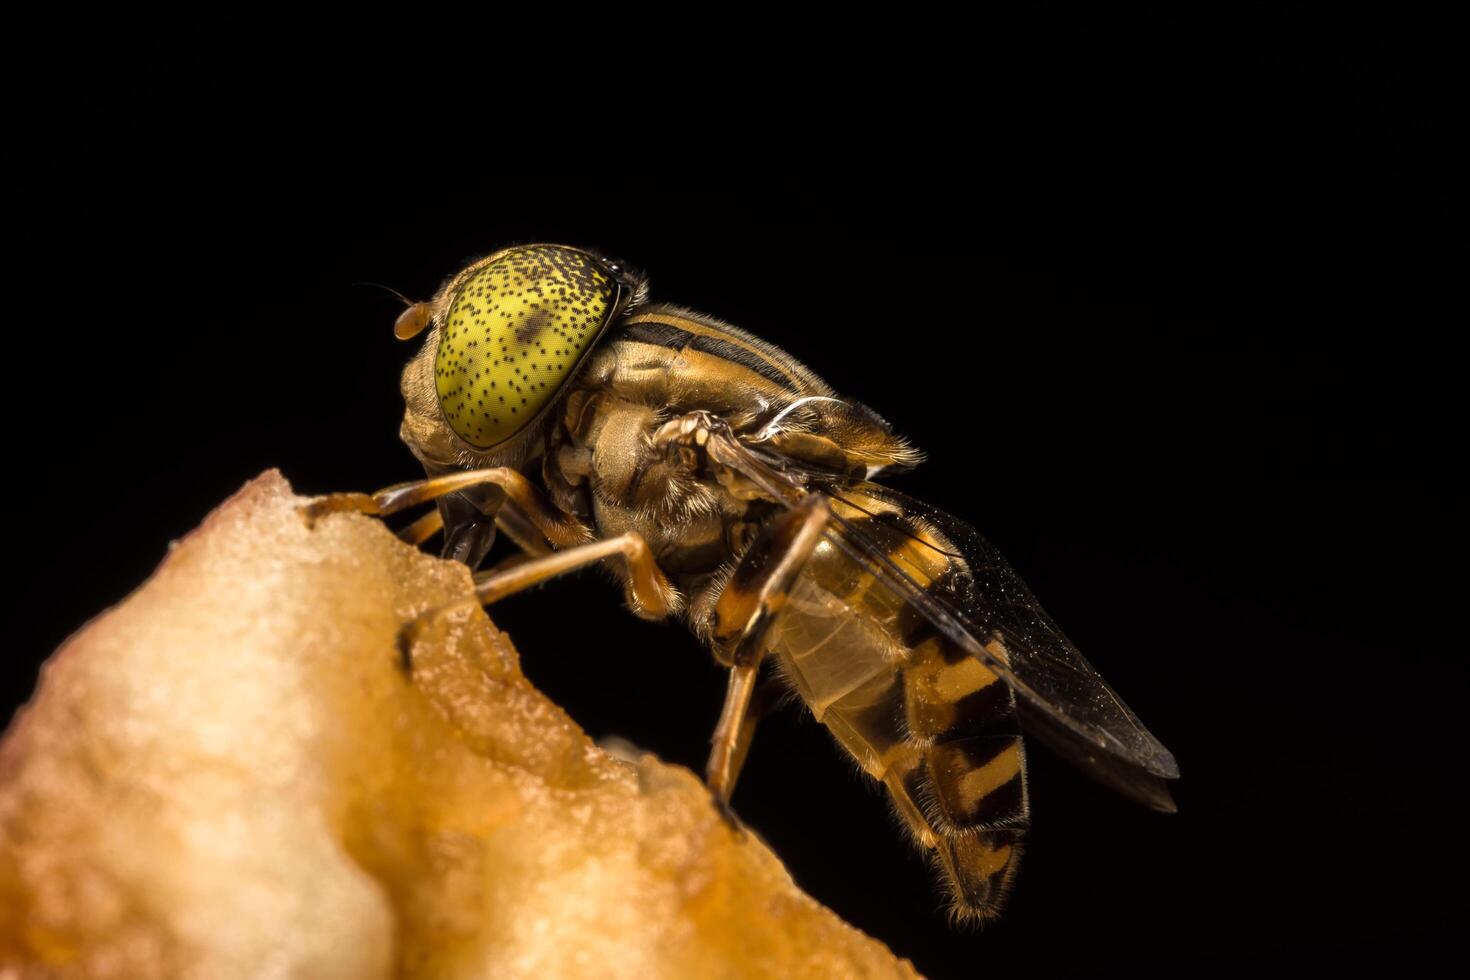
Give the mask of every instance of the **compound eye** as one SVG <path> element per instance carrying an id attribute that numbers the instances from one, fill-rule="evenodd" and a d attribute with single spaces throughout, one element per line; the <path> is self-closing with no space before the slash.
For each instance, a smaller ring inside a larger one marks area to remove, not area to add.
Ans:
<path id="1" fill-rule="evenodd" d="M 397 319 L 394 326 L 394 336 L 400 340 L 408 340 L 422 332 L 427 326 L 430 319 L 431 305 L 427 303 L 416 303 L 404 310 Z"/>
<path id="2" fill-rule="evenodd" d="M 459 437 L 477 449 L 491 449 L 515 436 L 540 415 L 573 374 L 612 319 L 618 304 L 618 283 L 602 263 L 589 254 L 570 247 L 543 245 L 510 250 L 477 270 L 462 283 L 443 318 L 436 360 L 436 389 L 447 422 Z"/>

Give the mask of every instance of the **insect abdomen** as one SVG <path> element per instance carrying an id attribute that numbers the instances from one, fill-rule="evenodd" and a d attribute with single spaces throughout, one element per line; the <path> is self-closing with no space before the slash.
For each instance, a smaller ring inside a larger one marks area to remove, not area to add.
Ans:
<path id="1" fill-rule="evenodd" d="M 867 773 L 882 782 L 918 842 L 932 852 L 949 882 L 958 915 L 984 919 L 997 913 L 1018 863 L 1020 842 L 1028 825 L 1024 757 L 1012 691 L 995 674 L 937 633 L 911 621 L 897 596 L 840 550 L 823 541 L 799 577 L 772 631 L 771 642 L 784 672 L 815 713 Z M 908 561 L 905 569 L 925 586 L 945 575 L 969 574 L 964 568 L 929 568 L 925 577 Z"/>
<path id="2" fill-rule="evenodd" d="M 885 776 L 885 784 L 921 842 L 931 833 L 939 862 L 949 880 L 958 914 L 984 919 L 998 913 L 1018 864 L 1021 842 L 1028 823 L 1024 751 L 1011 689 L 979 662 L 937 636 L 915 649 L 903 672 L 910 740 L 914 752 L 896 761 Z"/>

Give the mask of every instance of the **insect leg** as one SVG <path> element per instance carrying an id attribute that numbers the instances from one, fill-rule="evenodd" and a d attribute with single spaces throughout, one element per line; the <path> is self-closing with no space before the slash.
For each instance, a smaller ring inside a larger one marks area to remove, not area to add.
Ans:
<path id="1" fill-rule="evenodd" d="M 489 604 L 557 576 L 614 555 L 622 555 L 627 563 L 627 588 L 634 612 L 644 618 L 661 619 L 678 611 L 682 604 L 682 599 L 653 559 L 651 552 L 641 535 L 632 532 L 557 552 L 521 563 L 512 568 L 491 575 L 477 586 L 476 594 L 480 604 Z"/>
<path id="2" fill-rule="evenodd" d="M 716 807 L 729 824 L 737 830 L 741 827 L 729 804 L 737 773 L 735 763 L 742 732 L 747 726 L 746 719 L 759 662 L 737 664 L 731 668 L 726 697 L 719 720 L 712 738 L 712 747 L 706 769 L 706 782 Z M 745 747 L 748 751 L 749 738 Z"/>
<path id="3" fill-rule="evenodd" d="M 548 547 L 546 539 L 532 522 L 522 513 L 517 505 L 512 503 L 498 510 L 495 522 L 497 527 L 525 554 L 534 557 L 538 557 L 550 554 L 552 549 Z"/>
<path id="4" fill-rule="evenodd" d="M 495 526 L 509 538 L 523 553 L 516 558 L 543 556 L 551 552 L 544 538 L 513 504 L 502 508 L 495 514 Z M 421 545 L 444 528 L 444 519 L 441 510 L 434 509 L 399 531 L 397 536 L 406 543 L 416 546 Z"/>
<path id="5" fill-rule="evenodd" d="M 498 568 L 477 582 L 474 597 L 429 610 L 404 625 L 399 636 L 399 645 L 405 671 L 411 671 L 413 645 L 430 624 L 446 613 L 463 608 L 471 603 L 487 605 L 560 575 L 615 555 L 621 555 L 627 563 L 626 585 L 629 603 L 636 615 L 649 619 L 660 619 L 681 610 L 683 598 L 672 586 L 653 558 L 642 536 L 631 532 L 617 537 L 593 542 Z"/>
<path id="6" fill-rule="evenodd" d="M 343 493 L 326 495 L 304 508 L 305 517 L 310 523 L 328 514 L 347 511 L 384 516 L 476 486 L 492 485 L 501 488 L 531 526 L 558 548 L 583 544 L 593 539 L 592 531 L 574 517 L 558 509 L 521 473 L 506 466 L 453 473 L 429 479 L 394 485 L 371 494 Z"/>
<path id="7" fill-rule="evenodd" d="M 783 605 L 797 574 L 819 541 L 830 514 L 824 500 L 814 495 L 772 520 L 746 552 L 724 588 L 712 614 L 712 638 L 716 658 L 731 666 L 729 686 L 706 769 L 706 781 L 717 807 L 734 823 L 729 804 L 738 772 L 753 733 L 754 720 L 747 722 L 756 676 L 766 650 L 765 642 L 771 623 Z"/>
<path id="8" fill-rule="evenodd" d="M 778 677 L 768 675 L 756 685 L 736 736 L 735 745 L 731 753 L 729 783 L 732 788 L 738 780 L 750 748 L 758 722 L 780 703 L 788 688 Z"/>
<path id="9" fill-rule="evenodd" d="M 398 537 L 407 543 L 416 546 L 422 544 L 443 528 L 444 524 L 442 514 L 436 508 L 398 532 Z"/>

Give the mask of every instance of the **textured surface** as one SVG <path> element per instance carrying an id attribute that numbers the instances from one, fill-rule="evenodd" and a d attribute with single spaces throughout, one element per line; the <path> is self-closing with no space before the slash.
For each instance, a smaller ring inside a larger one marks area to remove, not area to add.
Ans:
<path id="1" fill-rule="evenodd" d="M 512 250 L 472 274 L 460 287 L 444 317 L 436 358 L 436 387 L 445 416 L 457 435 L 476 448 L 491 448 L 513 437 L 551 400 L 600 335 L 617 301 L 617 286 L 597 262 L 584 252 L 561 246 L 537 246 Z"/>
<path id="2" fill-rule="evenodd" d="M 400 621 L 468 593 L 467 570 L 403 547 L 372 519 L 334 515 L 309 532 L 284 481 L 273 472 L 247 486 L 176 547 L 154 577 L 125 602 L 85 627 L 47 664 L 40 690 L 0 743 L 0 976 L 212 977 L 913 976 L 910 967 L 799 892 L 770 851 L 727 830 L 694 775 L 646 756 L 634 766 L 606 755 L 522 677 L 514 649 L 477 609 L 445 617 L 418 645 L 412 683 L 399 671 L 394 640 Z"/>

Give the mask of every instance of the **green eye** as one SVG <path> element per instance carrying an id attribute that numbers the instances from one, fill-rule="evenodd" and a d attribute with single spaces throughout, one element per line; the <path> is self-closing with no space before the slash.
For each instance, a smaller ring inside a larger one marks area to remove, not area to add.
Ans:
<path id="1" fill-rule="evenodd" d="M 490 449 L 510 439 L 532 422 L 554 398 L 606 327 L 617 307 L 619 285 L 598 260 L 580 250 L 559 246 L 538 245 L 510 251 L 477 270 L 461 285 L 444 318 L 436 358 L 436 388 L 445 419 L 460 438 L 478 449 Z"/>

